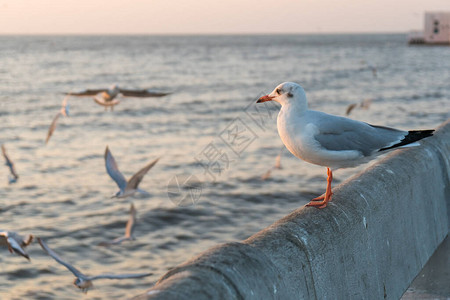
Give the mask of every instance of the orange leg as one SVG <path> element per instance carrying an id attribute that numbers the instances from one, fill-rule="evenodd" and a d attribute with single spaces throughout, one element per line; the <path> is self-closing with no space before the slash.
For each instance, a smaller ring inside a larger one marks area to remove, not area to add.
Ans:
<path id="1" fill-rule="evenodd" d="M 314 206 L 319 208 L 323 208 L 326 207 L 328 202 L 331 201 L 332 194 L 333 194 L 331 190 L 331 186 L 333 175 L 332 177 L 332 172 L 328 167 L 327 170 L 327 176 L 328 174 L 327 181 L 327 186 L 325 194 L 316 198 L 312 199 L 311 202 L 306 205 L 307 206 Z"/>

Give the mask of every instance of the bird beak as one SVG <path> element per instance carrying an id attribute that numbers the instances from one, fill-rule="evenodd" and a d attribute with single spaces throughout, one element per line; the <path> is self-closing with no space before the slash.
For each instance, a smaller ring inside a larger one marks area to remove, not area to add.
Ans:
<path id="1" fill-rule="evenodd" d="M 275 96 L 266 95 L 261 97 L 257 100 L 257 103 L 261 103 L 269 101 L 272 101 Z"/>

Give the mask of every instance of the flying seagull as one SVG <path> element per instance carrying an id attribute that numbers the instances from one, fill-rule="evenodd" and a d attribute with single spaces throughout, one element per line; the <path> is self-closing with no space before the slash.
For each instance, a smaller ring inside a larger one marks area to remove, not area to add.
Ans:
<path id="1" fill-rule="evenodd" d="M 26 258 L 26 259 L 30 260 L 29 255 L 25 252 L 26 251 L 22 248 L 27 246 L 31 243 L 33 239 L 33 235 L 28 235 L 24 237 L 20 235 L 15 232 L 9 231 L 1 231 L 0 229 L 0 245 L 3 246 L 7 246 L 9 251 L 12 253 L 15 253 Z"/>
<path id="2" fill-rule="evenodd" d="M 117 84 L 113 84 L 110 88 L 95 95 L 94 100 L 97 104 L 104 106 L 106 111 L 108 107 L 110 107 L 112 112 L 114 107 L 114 106 L 120 103 L 120 100 L 116 99 L 115 98 L 119 95 L 120 91 L 120 90 Z"/>
<path id="3" fill-rule="evenodd" d="M 63 100 L 62 103 L 60 111 L 56 114 L 52 121 L 51 125 L 49 127 L 47 135 L 45 142 L 45 144 L 47 144 L 52 135 L 56 128 L 57 122 L 60 116 L 64 116 L 68 117 L 69 115 L 69 110 L 70 106 L 68 103 L 68 99 L 70 95 L 69 93 Z"/>
<path id="4" fill-rule="evenodd" d="M 276 161 L 274 167 L 276 169 L 282 169 L 281 162 L 281 157 L 283 150 L 285 147 L 283 146 L 280 150 L 278 156 L 277 154 Z"/>
<path id="5" fill-rule="evenodd" d="M 354 167 L 390 150 L 403 147 L 420 145 L 416 141 L 433 135 L 433 130 L 404 131 L 386 127 L 371 125 L 367 123 L 308 109 L 305 92 L 300 85 L 290 82 L 286 82 L 279 85 L 269 94 L 258 99 L 257 103 L 269 101 L 276 101 L 282 106 L 277 118 L 277 125 L 279 134 L 286 148 L 297 157 L 311 163 L 327 167 L 327 186 L 325 194 L 312 200 L 307 206 L 326 207 L 332 196 L 331 186 L 332 178 L 332 171 L 341 168 Z"/>
<path id="6" fill-rule="evenodd" d="M 102 96 L 95 96 L 94 99 L 95 102 L 100 105 L 105 107 L 105 112 L 109 106 L 112 112 L 114 107 L 120 103 L 120 100 L 119 99 L 107 100 L 106 99 L 101 97 Z"/>
<path id="7" fill-rule="evenodd" d="M 261 180 L 264 181 L 268 179 L 271 175 L 272 170 L 275 169 L 282 169 L 281 162 L 281 155 L 284 148 L 284 145 L 279 152 L 279 153 L 275 159 L 275 165 L 273 166 L 269 169 L 261 176 Z"/>
<path id="8" fill-rule="evenodd" d="M 364 60 L 362 60 L 360 62 L 362 65 L 366 65 L 367 69 L 371 70 L 372 74 L 374 78 L 377 78 L 377 67 L 373 64 Z"/>
<path id="9" fill-rule="evenodd" d="M 68 98 L 70 97 L 71 93 L 68 93 L 65 98 L 64 98 L 62 102 L 60 111 L 62 115 L 64 115 L 66 117 L 70 116 L 69 115 L 70 104 L 68 102 Z"/>
<path id="10" fill-rule="evenodd" d="M 136 221 L 136 210 L 133 204 L 131 204 L 130 211 L 130 216 L 127 222 L 124 236 L 120 237 L 108 242 L 103 242 L 99 243 L 99 246 L 107 246 L 119 244 L 123 242 L 124 241 L 128 241 L 133 240 L 135 239 L 133 235 L 134 230 Z"/>
<path id="11" fill-rule="evenodd" d="M 74 281 L 74 285 L 81 289 L 85 294 L 89 288 L 93 286 L 92 281 L 98 279 L 121 279 L 136 278 L 140 278 L 152 275 L 154 273 L 148 273 L 126 274 L 103 274 L 95 276 L 88 276 L 84 274 L 70 264 L 66 262 L 55 253 L 41 238 L 37 238 L 39 243 L 46 253 L 59 263 L 67 268 L 71 272 L 75 275 L 76 279 Z"/>
<path id="12" fill-rule="evenodd" d="M 45 142 L 45 144 L 47 144 L 52 135 L 56 128 L 57 122 L 60 116 L 62 115 L 61 112 L 58 112 L 53 119 L 52 122 L 49 127 Z"/>
<path id="13" fill-rule="evenodd" d="M 346 111 L 346 115 L 349 115 L 352 111 L 354 109 L 357 107 L 359 107 L 365 110 L 369 109 L 370 106 L 372 102 L 372 99 L 370 98 L 368 98 L 358 103 L 353 103 L 348 105 Z"/>
<path id="14" fill-rule="evenodd" d="M 271 175 L 272 168 L 269 169 L 265 172 L 267 173 L 265 173 L 261 176 L 261 180 L 264 181 L 268 179 Z"/>
<path id="15" fill-rule="evenodd" d="M 15 169 L 14 163 L 12 161 L 9 157 L 6 152 L 6 149 L 4 145 L 1 145 L 1 148 L 3 156 L 5 159 L 5 165 L 9 167 L 11 175 L 8 175 L 8 178 L 9 184 L 15 183 L 19 177 Z"/>
<path id="16" fill-rule="evenodd" d="M 114 98 L 120 95 L 124 97 L 134 97 L 138 98 L 157 97 L 162 97 L 171 94 L 170 92 L 165 92 L 149 89 L 126 89 L 120 88 L 116 83 L 110 87 L 106 89 L 88 89 L 77 92 L 70 93 L 71 95 L 76 96 L 95 96 L 94 100 L 96 103 L 105 107 L 105 111 L 109 106 L 112 110 L 114 106 L 120 103 L 120 100 Z"/>
<path id="17" fill-rule="evenodd" d="M 124 198 L 132 195 L 137 192 L 143 193 L 145 194 L 146 192 L 138 188 L 138 186 L 147 172 L 158 162 L 159 158 L 156 159 L 148 164 L 136 173 L 127 181 L 119 170 L 115 160 L 107 145 L 104 156 L 106 169 L 109 175 L 116 183 L 120 190 L 112 197 Z"/>

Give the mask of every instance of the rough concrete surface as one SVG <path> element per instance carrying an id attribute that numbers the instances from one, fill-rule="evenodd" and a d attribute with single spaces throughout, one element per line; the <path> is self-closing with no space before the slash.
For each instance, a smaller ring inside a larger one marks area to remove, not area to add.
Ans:
<path id="1" fill-rule="evenodd" d="M 327 208 L 321 210 L 311 207 L 302 207 L 241 243 L 230 243 L 213 248 L 173 269 L 163 276 L 153 288 L 134 299 L 365 299 L 399 299 L 447 235 L 449 228 L 450 184 L 449 180 L 450 164 L 450 120 L 441 126 L 434 136 L 422 141 L 422 146 L 395 151 L 378 163 L 334 189 L 333 200 Z"/>
<path id="2" fill-rule="evenodd" d="M 425 300 L 446 300 L 450 299 L 450 237 L 447 236 L 442 244 L 438 248 L 426 264 L 420 273 L 419 273 L 401 299 L 404 300 L 414 300 L 418 299 Z"/>

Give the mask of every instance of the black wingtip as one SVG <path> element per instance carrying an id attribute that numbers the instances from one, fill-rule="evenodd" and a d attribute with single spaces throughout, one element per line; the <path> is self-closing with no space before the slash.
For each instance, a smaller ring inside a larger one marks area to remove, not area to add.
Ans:
<path id="1" fill-rule="evenodd" d="M 396 148 L 407 145 L 420 140 L 428 137 L 433 136 L 433 132 L 436 130 L 415 130 L 411 131 L 408 131 L 408 134 L 398 143 L 389 147 L 383 148 L 378 151 L 381 151 L 388 150 Z"/>

